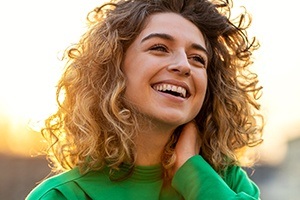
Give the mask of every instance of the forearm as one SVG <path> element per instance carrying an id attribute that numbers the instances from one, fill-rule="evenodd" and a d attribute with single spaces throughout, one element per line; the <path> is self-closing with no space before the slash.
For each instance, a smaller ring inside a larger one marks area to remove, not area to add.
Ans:
<path id="1" fill-rule="evenodd" d="M 254 186 L 247 176 L 243 178 L 241 183 L 233 183 L 236 184 L 241 184 L 240 186 L 236 186 L 233 188 L 239 188 L 239 191 L 234 191 L 219 175 L 201 156 L 197 155 L 190 158 L 176 173 L 173 178 L 172 185 L 186 200 L 209 199 L 219 200 L 230 199 L 237 199 L 252 200 L 259 199 L 259 192 L 258 188 Z M 229 176 L 234 176 L 234 174 L 229 174 Z M 241 175 L 239 172 L 239 176 Z"/>

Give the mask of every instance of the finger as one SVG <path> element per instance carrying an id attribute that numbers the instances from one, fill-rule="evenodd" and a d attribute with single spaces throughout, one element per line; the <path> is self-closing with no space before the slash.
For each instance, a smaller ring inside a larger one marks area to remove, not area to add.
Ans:
<path id="1" fill-rule="evenodd" d="M 177 143 L 175 148 L 176 158 L 175 168 L 177 168 L 177 169 L 183 165 L 189 158 L 195 155 L 199 154 L 200 149 L 201 145 L 201 141 L 199 131 L 195 122 L 191 121 L 184 126 L 180 135 Z"/>

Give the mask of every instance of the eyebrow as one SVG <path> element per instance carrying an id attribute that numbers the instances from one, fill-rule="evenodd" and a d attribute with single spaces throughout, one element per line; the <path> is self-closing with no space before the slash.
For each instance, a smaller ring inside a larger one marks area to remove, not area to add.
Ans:
<path id="1" fill-rule="evenodd" d="M 153 38 L 159 38 L 171 41 L 174 41 L 175 40 L 174 37 L 168 34 L 162 33 L 152 33 L 148 35 L 141 40 L 141 43 L 145 42 L 145 41 L 150 39 Z"/>
<path id="2" fill-rule="evenodd" d="M 152 38 L 159 38 L 171 41 L 175 41 L 175 38 L 172 36 L 168 34 L 164 33 L 152 33 L 148 35 L 141 40 L 141 44 L 142 43 Z M 208 55 L 208 51 L 201 45 L 196 43 L 193 43 L 192 46 L 192 48 L 198 50 L 202 51 L 206 53 L 206 55 Z"/>

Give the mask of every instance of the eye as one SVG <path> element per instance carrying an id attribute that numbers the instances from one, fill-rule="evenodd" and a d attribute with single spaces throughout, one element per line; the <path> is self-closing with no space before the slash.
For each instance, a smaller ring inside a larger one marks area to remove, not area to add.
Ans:
<path id="1" fill-rule="evenodd" d="M 194 62 L 196 62 L 197 65 L 201 65 L 201 67 L 206 67 L 206 60 L 203 56 L 199 55 L 193 55 L 188 58 Z"/>
<path id="2" fill-rule="evenodd" d="M 167 52 L 168 52 L 168 49 L 165 45 L 161 44 L 156 44 L 152 46 L 151 46 L 149 50 L 152 51 Z"/>

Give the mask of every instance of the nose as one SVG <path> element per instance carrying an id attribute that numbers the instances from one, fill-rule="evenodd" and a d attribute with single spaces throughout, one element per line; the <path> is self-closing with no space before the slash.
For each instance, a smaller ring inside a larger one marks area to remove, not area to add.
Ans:
<path id="1" fill-rule="evenodd" d="M 186 76 L 190 76 L 191 72 L 191 67 L 186 54 L 185 52 L 182 52 L 175 55 L 174 56 L 173 62 L 168 67 L 168 71 L 175 73 L 179 75 Z"/>

